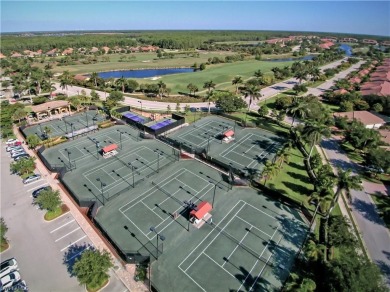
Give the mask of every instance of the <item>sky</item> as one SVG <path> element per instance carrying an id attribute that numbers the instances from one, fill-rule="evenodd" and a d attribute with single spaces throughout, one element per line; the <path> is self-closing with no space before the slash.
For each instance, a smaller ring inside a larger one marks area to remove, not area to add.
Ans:
<path id="1" fill-rule="evenodd" d="M 102 1 L 62 1 L 56 0 L 48 1 L 37 1 L 1 0 L 0 4 L 1 14 L 1 32 L 53 31 L 96 30 L 183 30 L 191 29 L 196 30 L 276 30 L 299 31 L 333 32 L 390 36 L 390 1 L 232 1 Z"/>

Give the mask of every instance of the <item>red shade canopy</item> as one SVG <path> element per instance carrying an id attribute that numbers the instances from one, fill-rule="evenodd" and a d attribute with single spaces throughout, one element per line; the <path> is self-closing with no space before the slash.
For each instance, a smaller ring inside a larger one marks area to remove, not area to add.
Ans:
<path id="1" fill-rule="evenodd" d="M 109 145 L 105 147 L 102 149 L 103 153 L 106 153 L 117 149 L 119 147 L 115 144 L 110 144 L 112 145 Z"/>
<path id="2" fill-rule="evenodd" d="M 229 130 L 225 132 L 224 135 L 225 137 L 229 137 L 234 135 L 234 131 L 233 130 Z"/>
<path id="3" fill-rule="evenodd" d="M 202 201 L 197 207 L 198 210 L 192 210 L 189 214 L 199 220 L 200 219 L 202 219 L 208 212 L 212 210 L 212 206 L 206 201 Z"/>

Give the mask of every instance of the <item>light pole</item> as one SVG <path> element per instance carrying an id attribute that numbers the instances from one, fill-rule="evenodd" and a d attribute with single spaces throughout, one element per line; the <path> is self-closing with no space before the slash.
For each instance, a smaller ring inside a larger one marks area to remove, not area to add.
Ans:
<path id="1" fill-rule="evenodd" d="M 64 150 L 66 151 L 68 155 L 69 164 L 70 170 L 71 168 L 71 163 L 70 156 L 71 152 L 66 148 Z"/>
<path id="2" fill-rule="evenodd" d="M 142 101 L 138 101 L 139 104 L 140 102 L 141 108 L 141 115 L 143 115 L 143 106 Z"/>
<path id="3" fill-rule="evenodd" d="M 105 204 L 104 189 L 104 187 L 107 185 L 103 182 L 102 182 L 100 178 L 95 179 L 100 182 L 101 186 L 101 192 L 103 200 L 103 205 Z"/>
<path id="4" fill-rule="evenodd" d="M 74 134 L 73 123 L 70 123 L 72 135 L 73 140 L 74 138 Z"/>
<path id="5" fill-rule="evenodd" d="M 209 135 L 208 136 L 207 149 L 207 155 L 209 151 L 209 147 L 210 139 L 211 135 L 206 132 L 205 134 Z"/>
<path id="6" fill-rule="evenodd" d="M 157 150 L 158 150 L 160 149 L 156 149 L 156 150 L 153 151 L 157 154 L 157 173 L 159 173 L 159 167 L 160 169 L 159 164 L 160 166 L 159 162 L 160 152 L 159 154 Z"/>
<path id="7" fill-rule="evenodd" d="M 165 241 L 165 236 L 164 236 L 156 231 L 155 227 L 151 225 L 150 230 L 151 231 L 155 233 L 156 233 L 157 240 L 157 244 L 156 251 L 157 251 L 156 260 L 158 260 L 159 251 L 158 247 L 159 237 L 163 243 L 164 239 Z M 162 248 L 162 252 L 160 253 L 163 253 L 163 245 Z"/>
<path id="8" fill-rule="evenodd" d="M 119 132 L 120 136 L 120 149 L 122 149 L 122 142 L 121 135 L 125 133 L 126 132 L 121 132 L 120 130 L 116 130 Z"/>
<path id="9" fill-rule="evenodd" d="M 214 184 L 214 190 L 212 203 L 212 207 L 214 210 L 214 202 L 215 198 L 216 190 L 218 183 L 216 185 L 214 182 L 210 181 L 208 182 Z"/>
<path id="10" fill-rule="evenodd" d="M 132 169 L 132 173 L 133 185 L 133 189 L 135 186 L 135 181 L 134 170 L 136 169 L 131 163 L 130 161 L 128 164 Z"/>
<path id="11" fill-rule="evenodd" d="M 86 117 L 87 129 L 89 127 L 88 122 L 88 115 L 86 110 L 85 113 Z"/>

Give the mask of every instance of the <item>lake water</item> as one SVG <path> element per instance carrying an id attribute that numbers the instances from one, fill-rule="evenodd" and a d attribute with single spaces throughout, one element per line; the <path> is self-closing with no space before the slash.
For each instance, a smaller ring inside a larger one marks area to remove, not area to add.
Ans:
<path id="1" fill-rule="evenodd" d="M 339 47 L 340 49 L 344 51 L 347 56 L 352 56 L 352 47 L 346 44 L 341 44 Z"/>
<path id="2" fill-rule="evenodd" d="M 311 60 L 315 57 L 312 55 L 308 55 L 303 57 L 297 58 L 289 58 L 273 59 L 265 60 L 263 61 L 278 62 L 295 61 L 302 61 L 307 60 Z"/>
<path id="3" fill-rule="evenodd" d="M 99 77 L 104 78 L 102 79 L 113 78 L 122 78 L 120 77 L 128 78 L 147 78 L 165 75 L 194 72 L 194 69 L 190 68 L 168 68 L 164 69 L 146 69 L 134 70 L 116 71 L 102 72 L 98 73 Z"/>

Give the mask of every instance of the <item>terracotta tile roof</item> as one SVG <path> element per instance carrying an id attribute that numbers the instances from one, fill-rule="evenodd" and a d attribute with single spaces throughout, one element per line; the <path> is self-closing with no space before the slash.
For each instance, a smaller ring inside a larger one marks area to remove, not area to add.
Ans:
<path id="1" fill-rule="evenodd" d="M 365 125 L 381 125 L 386 123 L 386 121 L 378 116 L 370 112 L 366 111 L 356 111 L 352 112 L 347 112 L 333 113 L 334 117 L 347 117 L 347 119 L 351 121 L 355 119 L 361 122 Z"/>
<path id="2" fill-rule="evenodd" d="M 381 137 L 381 141 L 386 142 L 384 143 L 390 144 L 390 130 L 378 130 L 382 138 Z"/>
<path id="3" fill-rule="evenodd" d="M 12 54 L 11 57 L 21 57 L 23 56 L 19 53 L 16 52 Z"/>
<path id="4" fill-rule="evenodd" d="M 39 112 L 44 111 L 49 109 L 47 108 L 53 109 L 61 107 L 68 106 L 68 101 L 60 100 L 56 100 L 58 101 L 50 101 L 39 105 L 33 106 L 32 107 L 32 111 L 35 112 Z"/>
<path id="5" fill-rule="evenodd" d="M 88 79 L 89 78 L 85 76 L 80 74 L 76 74 L 74 77 L 74 79 L 80 81 L 84 81 Z"/>
<path id="6" fill-rule="evenodd" d="M 4 54 L 0 53 L 0 59 L 6 58 L 6 56 Z"/>
<path id="7" fill-rule="evenodd" d="M 335 90 L 334 93 L 337 94 L 346 94 L 350 92 L 345 89 L 337 89 L 339 90 Z"/>
<path id="8" fill-rule="evenodd" d="M 373 82 L 365 84 L 361 88 L 362 95 L 374 95 L 385 96 L 390 95 L 390 82 L 388 81 L 383 82 L 379 81 L 381 82 Z"/>
<path id="9" fill-rule="evenodd" d="M 358 77 L 354 77 L 349 79 L 350 83 L 361 83 L 362 80 Z"/>

